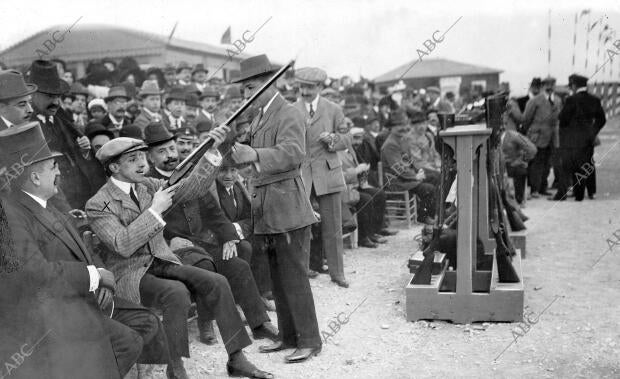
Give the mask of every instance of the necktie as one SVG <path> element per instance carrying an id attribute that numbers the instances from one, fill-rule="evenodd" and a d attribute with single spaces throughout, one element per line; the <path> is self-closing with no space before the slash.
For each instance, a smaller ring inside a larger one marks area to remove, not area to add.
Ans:
<path id="1" fill-rule="evenodd" d="M 310 103 L 310 109 L 309 113 L 311 118 L 314 117 L 315 111 L 314 111 L 312 103 Z"/>
<path id="2" fill-rule="evenodd" d="M 552 95 L 551 94 L 548 98 L 549 101 L 552 106 L 554 105 L 554 103 L 552 99 Z"/>
<path id="3" fill-rule="evenodd" d="M 228 189 L 228 192 L 231 197 L 232 200 L 235 207 L 237 206 L 236 200 L 234 194 L 233 189 L 232 187 Z"/>
<path id="4" fill-rule="evenodd" d="M 138 208 L 139 210 L 140 208 L 140 204 L 138 199 L 134 191 L 133 187 L 131 187 L 130 190 L 130 196 L 131 198 Z"/>

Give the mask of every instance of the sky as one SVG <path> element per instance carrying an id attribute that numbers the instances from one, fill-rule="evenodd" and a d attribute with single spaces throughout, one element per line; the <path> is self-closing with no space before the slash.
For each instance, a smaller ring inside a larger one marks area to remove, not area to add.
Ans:
<path id="1" fill-rule="evenodd" d="M 282 63 L 297 57 L 296 67 L 311 66 L 323 68 L 332 77 L 347 75 L 357 78 L 361 75 L 371 79 L 418 57 L 418 48 L 429 53 L 423 58 L 442 58 L 504 70 L 499 80 L 509 82 L 514 95 L 525 93 L 531 77 L 555 76 L 559 84 L 566 83 L 569 74 L 576 72 L 600 81 L 620 80 L 620 54 L 596 73 L 598 38 L 602 25 L 606 25 L 617 34 L 599 53 L 599 63 L 618 50 L 613 47 L 613 42 L 620 37 L 620 1 L 555 1 L 541 0 L 499 1 L 477 0 L 464 1 L 364 0 L 267 0 L 257 1 L 225 0 L 221 1 L 187 0 L 109 1 L 67 0 L 56 2 L 30 0 L 26 2 L 13 2 L 0 13 L 0 50 L 5 48 L 41 30 L 54 25 L 70 25 L 82 16 L 75 28 L 83 24 L 110 24 L 168 35 L 177 21 L 175 37 L 218 45 L 226 27 L 231 26 L 233 40 L 241 38 L 244 31 L 254 32 L 263 25 L 245 51 L 250 54 L 266 53 L 272 60 Z M 429 52 L 424 43 L 437 31 L 441 34 L 454 24 L 444 39 Z M 574 17 L 584 9 L 591 9 L 590 14 L 579 17 L 577 46 L 573 49 Z M 600 20 L 589 34 L 588 67 L 585 68 L 587 25 Z M 551 23 L 551 65 L 547 63 L 549 19 Z M 573 51 L 576 56 L 576 65 L 572 65 Z"/>

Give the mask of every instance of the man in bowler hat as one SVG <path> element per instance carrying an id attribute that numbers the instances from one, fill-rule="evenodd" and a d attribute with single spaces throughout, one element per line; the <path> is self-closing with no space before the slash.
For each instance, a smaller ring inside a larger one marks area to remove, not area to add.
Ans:
<path id="1" fill-rule="evenodd" d="M 310 237 L 310 225 L 317 222 L 302 180 L 300 169 L 305 156 L 305 127 L 303 114 L 281 96 L 275 86 L 270 86 L 256 100 L 255 107 L 260 109 L 259 115 L 254 120 L 250 129 L 250 145 L 235 143 L 231 157 L 238 163 L 251 163 L 259 169 L 251 180 L 252 212 L 255 234 L 265 246 L 268 256 L 281 341 L 272 345 L 260 347 L 262 352 L 272 352 L 292 348 L 297 350 L 284 358 L 287 363 L 302 362 L 319 353 L 322 345 L 318 327 L 313 297 L 308 277 Z M 258 55 L 242 61 L 240 75 L 236 81 L 242 84 L 245 98 L 250 98 L 275 71 L 266 55 Z"/>

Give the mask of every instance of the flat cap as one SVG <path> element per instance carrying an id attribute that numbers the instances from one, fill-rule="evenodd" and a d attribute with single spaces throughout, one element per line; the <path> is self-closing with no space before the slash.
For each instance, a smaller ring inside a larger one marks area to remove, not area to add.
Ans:
<path id="1" fill-rule="evenodd" d="M 440 94 L 441 92 L 439 88 L 435 86 L 431 86 L 431 87 L 426 88 L 426 92 L 431 93 L 435 93 Z"/>
<path id="2" fill-rule="evenodd" d="M 193 138 L 197 136 L 197 132 L 195 128 L 191 126 L 186 126 L 179 128 L 174 131 L 175 137 L 180 138 Z"/>
<path id="3" fill-rule="evenodd" d="M 568 79 L 569 83 L 570 84 L 574 84 L 578 87 L 583 87 L 587 86 L 588 78 L 584 76 L 575 73 L 575 74 L 570 75 Z"/>
<path id="4" fill-rule="evenodd" d="M 309 84 L 317 84 L 324 83 L 327 78 L 327 75 L 325 71 L 319 68 L 306 67 L 295 70 L 295 79 L 297 82 Z"/>
<path id="5" fill-rule="evenodd" d="M 96 157 L 100 162 L 104 164 L 110 160 L 123 154 L 139 150 L 147 150 L 148 148 L 146 144 L 141 140 L 125 137 L 118 137 L 108 142 L 101 147 L 96 153 Z"/>

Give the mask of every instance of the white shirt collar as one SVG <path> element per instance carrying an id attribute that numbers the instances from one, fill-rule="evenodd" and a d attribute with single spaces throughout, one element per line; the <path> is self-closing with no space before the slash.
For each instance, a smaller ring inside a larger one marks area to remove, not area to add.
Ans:
<path id="1" fill-rule="evenodd" d="M 111 176 L 110 178 L 111 182 L 117 186 L 119 188 L 125 193 L 129 195 L 130 193 L 131 188 L 133 187 L 133 183 L 130 183 L 119 180 Z"/>
<path id="2" fill-rule="evenodd" d="M 14 124 L 9 121 L 5 118 L 1 116 L 0 117 L 7 127 L 8 128 L 10 128 L 14 126 Z"/>
<path id="3" fill-rule="evenodd" d="M 41 121 L 41 122 L 45 123 L 49 120 L 50 123 L 53 123 L 53 116 L 49 115 L 47 119 L 46 118 L 43 114 L 37 114 L 37 119 L 38 117 Z"/>
<path id="4" fill-rule="evenodd" d="M 160 169 L 156 167 L 154 167 L 158 173 L 159 172 L 162 175 L 168 178 L 172 176 L 173 171 L 165 171 Z"/>
<path id="5" fill-rule="evenodd" d="M 152 118 L 157 118 L 157 119 L 161 118 L 161 115 L 157 112 L 152 112 L 148 109 L 145 107 L 142 109 Z"/>
<path id="6" fill-rule="evenodd" d="M 118 126 L 118 128 L 122 128 L 124 120 L 125 119 L 121 119 L 121 121 L 116 120 L 116 119 L 110 112 L 109 117 L 110 119 L 114 125 L 114 126 Z"/>
<path id="7" fill-rule="evenodd" d="M 23 192 L 29 196 L 44 208 L 46 209 L 47 204 L 47 200 L 44 200 L 34 195 L 23 190 L 21 191 Z"/>
<path id="8" fill-rule="evenodd" d="M 587 92 L 587 87 L 581 87 L 579 88 L 574 92 Z"/>
<path id="9" fill-rule="evenodd" d="M 265 114 L 270 106 L 278 95 L 280 93 L 276 92 L 269 102 L 263 107 L 263 114 Z"/>
<path id="10" fill-rule="evenodd" d="M 317 96 L 313 99 L 311 103 L 308 103 L 304 101 L 305 106 L 307 111 L 310 112 L 310 104 L 312 104 L 313 111 L 316 113 L 318 105 L 319 96 L 317 93 Z"/>

